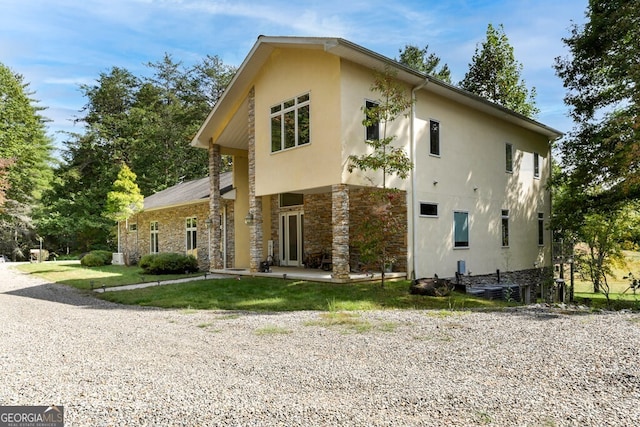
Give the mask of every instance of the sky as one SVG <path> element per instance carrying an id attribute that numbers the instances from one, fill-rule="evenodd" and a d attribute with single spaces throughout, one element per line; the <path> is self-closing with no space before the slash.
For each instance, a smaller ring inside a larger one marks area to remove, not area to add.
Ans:
<path id="1" fill-rule="evenodd" d="M 107 73 L 114 67 L 124 68 L 139 76 L 150 74 L 146 63 L 160 61 L 166 53 L 187 67 L 199 62 L 207 55 L 218 55 L 226 65 L 239 66 L 260 35 L 277 36 L 315 36 L 340 37 L 390 58 L 397 58 L 404 45 L 426 46 L 450 67 L 454 84 L 463 79 L 476 48 L 485 38 L 488 24 L 502 25 L 518 61 L 523 65 L 522 76 L 528 88 L 535 87 L 537 92 L 536 102 L 540 111 L 537 120 L 562 132 L 569 132 L 573 125 L 563 101 L 565 90 L 553 67 L 556 56 L 566 57 L 568 52 L 561 38 L 568 37 L 571 24 L 584 24 L 587 0 L 309 0 L 88 0 L 0 0 L 0 62 L 22 75 L 48 120 L 48 132 L 59 148 L 66 132 L 81 132 L 82 128 L 72 122 L 87 102 L 79 88 L 81 84 L 94 84 L 101 73 Z"/>

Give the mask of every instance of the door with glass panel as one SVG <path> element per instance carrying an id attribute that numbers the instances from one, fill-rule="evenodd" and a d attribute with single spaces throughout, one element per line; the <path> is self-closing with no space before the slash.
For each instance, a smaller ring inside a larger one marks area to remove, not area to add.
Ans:
<path id="1" fill-rule="evenodd" d="M 288 266 L 301 266 L 303 257 L 303 226 L 304 216 L 302 212 L 287 212 L 280 215 L 280 255 L 281 265 Z"/>

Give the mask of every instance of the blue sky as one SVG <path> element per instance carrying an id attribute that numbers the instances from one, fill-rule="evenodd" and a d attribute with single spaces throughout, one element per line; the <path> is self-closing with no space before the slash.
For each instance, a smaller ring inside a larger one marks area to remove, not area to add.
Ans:
<path id="1" fill-rule="evenodd" d="M 588 0 L 326 0 L 322 1 L 240 0 L 0 0 L 0 62 L 23 76 L 51 121 L 48 125 L 50 135 L 60 142 L 59 131 L 82 131 L 71 123 L 86 102 L 79 89 L 79 84 L 93 84 L 101 72 L 107 72 L 114 66 L 125 68 L 137 75 L 149 73 L 145 63 L 159 61 L 166 52 L 187 66 L 198 62 L 208 54 L 220 56 L 226 65 L 240 65 L 259 35 L 281 35 L 341 37 L 394 59 L 406 44 L 426 46 L 451 67 L 454 84 L 463 78 L 478 43 L 485 39 L 487 24 L 502 25 L 519 61 L 523 64 L 523 76 L 528 87 L 535 86 L 537 90 L 538 120 L 563 132 L 569 132 L 573 126 L 563 102 L 565 91 L 553 70 L 554 58 L 568 54 L 561 38 L 568 36 L 571 23 L 583 24 Z"/>

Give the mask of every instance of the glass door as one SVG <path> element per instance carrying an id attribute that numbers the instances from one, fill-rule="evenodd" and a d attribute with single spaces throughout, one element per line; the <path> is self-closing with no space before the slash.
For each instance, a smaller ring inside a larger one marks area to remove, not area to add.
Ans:
<path id="1" fill-rule="evenodd" d="M 280 215 L 280 255 L 281 265 L 288 266 L 301 266 L 303 254 L 303 224 L 304 216 L 302 212 L 287 212 Z"/>

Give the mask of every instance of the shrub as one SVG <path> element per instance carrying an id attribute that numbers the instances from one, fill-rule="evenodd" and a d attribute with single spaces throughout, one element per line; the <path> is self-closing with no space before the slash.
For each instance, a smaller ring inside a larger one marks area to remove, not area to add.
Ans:
<path id="1" fill-rule="evenodd" d="M 188 256 L 176 253 L 162 253 L 158 254 L 151 254 L 143 256 L 138 264 L 146 274 L 172 274 L 198 272 L 197 260 L 191 255 Z"/>
<path id="2" fill-rule="evenodd" d="M 112 253 L 108 251 L 100 250 L 95 250 L 97 251 L 92 251 L 85 255 L 81 259 L 81 265 L 88 267 L 94 267 L 101 266 L 110 265 L 112 261 Z"/>

